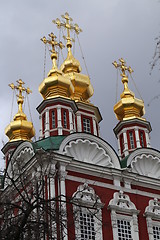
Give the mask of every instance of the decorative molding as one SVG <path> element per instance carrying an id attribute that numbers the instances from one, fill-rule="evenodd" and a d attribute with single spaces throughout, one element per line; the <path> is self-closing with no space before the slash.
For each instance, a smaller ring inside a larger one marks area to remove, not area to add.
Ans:
<path id="1" fill-rule="evenodd" d="M 142 154 L 137 156 L 132 160 L 131 165 L 132 172 L 137 173 L 140 175 L 141 175 L 158 179 L 160 179 L 160 159 L 158 157 L 154 157 L 153 155 Z"/>
<path id="2" fill-rule="evenodd" d="M 92 224 L 94 223 L 94 226 L 92 225 L 92 229 L 95 233 L 95 240 L 101 240 L 103 239 L 102 234 L 102 213 L 101 208 L 105 205 L 103 204 L 102 204 L 100 199 L 96 194 L 93 188 L 87 185 L 89 184 L 85 183 L 82 185 L 78 186 L 77 191 L 73 194 L 72 198 L 74 214 L 75 228 L 76 239 L 80 239 L 80 237 L 82 233 L 81 224 L 84 224 L 85 226 L 86 222 L 82 223 L 83 217 L 80 222 L 81 215 L 86 216 L 85 220 L 92 218 L 93 220 Z M 89 233 L 89 232 L 87 233 L 88 235 Z M 91 235 L 87 236 L 89 237 Z"/>
<path id="3" fill-rule="evenodd" d="M 147 227 L 149 238 L 149 240 L 153 240 L 155 239 L 154 237 L 154 233 L 153 228 L 155 227 L 160 229 L 160 200 L 159 202 L 157 198 L 154 198 L 154 201 L 153 199 L 149 201 L 149 205 L 146 207 L 144 216 L 146 217 Z"/>
<path id="4" fill-rule="evenodd" d="M 97 196 L 93 188 L 91 187 L 86 183 L 82 184 L 84 185 L 79 185 L 76 192 L 74 193 L 72 197 L 74 202 L 78 202 L 82 207 L 84 205 L 90 207 L 101 207 L 104 205 L 101 202 L 100 198 Z"/>
<path id="5" fill-rule="evenodd" d="M 118 212 L 127 212 L 131 214 L 132 216 L 133 212 L 138 214 L 140 212 L 138 211 L 137 210 L 135 204 L 131 202 L 131 201 L 128 195 L 124 194 L 124 192 L 120 190 L 119 192 L 115 192 L 113 196 L 113 198 L 114 199 L 110 200 L 108 207 L 109 209 L 113 210 L 113 209 Z"/>
<path id="6" fill-rule="evenodd" d="M 130 154 L 127 160 L 127 167 L 131 165 L 131 163 L 136 157 L 142 155 L 142 154 L 149 155 L 153 155 L 151 156 L 156 157 L 160 159 L 160 152 L 158 150 L 151 148 L 141 148 L 137 149 Z"/>
<path id="7" fill-rule="evenodd" d="M 82 133 L 75 133 L 68 136 L 63 140 L 59 149 L 59 153 L 63 154 L 67 154 L 73 157 L 77 160 L 83 161 L 103 166 L 107 166 L 116 168 L 120 169 L 120 165 L 118 156 L 117 155 L 110 145 L 100 138 L 90 134 Z M 73 147 L 74 149 L 71 148 Z M 78 158 L 77 156 L 78 153 Z"/>
<path id="8" fill-rule="evenodd" d="M 150 200 L 149 203 L 150 204 L 146 207 L 145 212 L 145 216 L 149 216 L 153 218 L 154 219 L 159 219 L 160 221 L 160 200 L 159 202 L 157 198 L 154 198 L 154 200 Z"/>
<path id="9" fill-rule="evenodd" d="M 124 194 L 124 192 L 120 190 L 119 192 L 115 192 L 112 200 L 111 199 L 107 208 L 111 210 L 111 219 L 113 231 L 113 239 L 116 240 L 118 239 L 120 229 L 118 227 L 118 220 L 126 221 L 129 222 L 131 230 L 132 239 L 134 240 L 138 240 L 139 239 L 139 235 L 138 224 L 137 216 L 139 212 L 136 208 L 135 204 L 132 202 L 131 201 L 128 195 Z"/>
<path id="10" fill-rule="evenodd" d="M 72 141 L 66 146 L 64 150 L 64 154 L 67 155 L 71 156 L 76 160 L 98 165 L 110 167 L 114 167 L 110 157 L 109 156 L 105 151 L 105 150 L 98 146 L 98 144 L 94 142 L 90 142 L 89 140 L 85 140 L 79 139 L 75 141 Z"/>

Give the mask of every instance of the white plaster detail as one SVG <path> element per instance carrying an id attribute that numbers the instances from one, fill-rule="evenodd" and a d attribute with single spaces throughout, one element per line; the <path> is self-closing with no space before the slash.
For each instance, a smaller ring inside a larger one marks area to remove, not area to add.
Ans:
<path id="1" fill-rule="evenodd" d="M 132 172 L 137 173 L 141 175 L 160 179 L 160 159 L 151 155 L 143 154 L 134 158 L 131 163 Z"/>
<path id="2" fill-rule="evenodd" d="M 89 140 L 85 140 L 79 139 L 75 141 L 71 141 L 65 148 L 64 153 L 66 155 L 72 156 L 75 160 L 77 160 L 93 164 L 95 164 L 103 166 L 114 167 L 109 156 L 105 151 L 105 150 L 100 147 L 99 147 L 97 143 L 91 142 Z"/>
<path id="3" fill-rule="evenodd" d="M 93 129 L 94 135 L 98 136 L 96 135 L 98 135 L 97 132 L 96 121 L 95 117 L 92 118 L 93 124 Z"/>
<path id="4" fill-rule="evenodd" d="M 102 213 L 101 209 L 104 205 L 101 201 L 99 197 L 100 196 L 97 196 L 93 188 L 87 185 L 89 184 L 85 183 L 82 185 L 78 186 L 77 191 L 73 194 L 72 198 L 74 214 L 75 227 L 76 239 L 80 239 L 81 238 L 80 213 L 84 214 L 88 216 L 88 218 L 92 216 L 93 218 L 94 224 L 95 236 L 95 240 L 101 240 L 103 239 L 102 234 Z"/>
<path id="5" fill-rule="evenodd" d="M 160 152 L 154 149 L 148 148 L 141 148 L 137 149 L 130 154 L 127 160 L 127 167 L 130 166 L 132 161 L 138 156 L 140 156 L 144 154 L 147 155 L 153 155 L 151 156 L 156 157 L 160 159 Z"/>
<path id="6" fill-rule="evenodd" d="M 146 207 L 144 216 L 146 217 L 147 227 L 149 238 L 149 240 L 154 240 L 153 229 L 154 226 L 160 228 L 160 202 L 156 197 L 153 201 L 153 199 L 149 201 L 149 205 Z"/>
<path id="7" fill-rule="evenodd" d="M 123 191 L 119 191 L 114 193 L 112 201 L 111 199 L 107 208 L 111 210 L 111 218 L 113 233 L 113 239 L 116 240 L 118 239 L 118 220 L 125 220 L 129 222 L 131 227 L 131 232 L 132 238 L 133 240 L 137 240 L 139 239 L 139 235 L 138 224 L 137 216 L 139 212 L 136 208 L 135 204 L 132 202 L 131 201 L 128 195 L 124 194 L 124 192 Z"/>
<path id="8" fill-rule="evenodd" d="M 139 133 L 138 128 L 135 128 L 135 134 L 136 140 L 137 148 L 140 148 L 141 147 L 140 142 Z"/>
<path id="9" fill-rule="evenodd" d="M 106 142 L 98 137 L 90 134 L 82 133 L 75 133 L 68 136 L 63 140 L 61 144 L 58 152 L 62 154 L 65 154 L 71 156 L 77 160 L 82 161 L 83 161 L 103 166 L 107 166 L 116 168 L 120 169 L 120 165 L 119 160 L 117 155 L 110 145 Z"/>
<path id="10" fill-rule="evenodd" d="M 126 132 L 123 132 L 124 146 L 124 150 L 123 151 L 125 156 L 128 156 L 129 152 L 128 149 L 128 145 L 127 136 Z"/>
<path id="11" fill-rule="evenodd" d="M 58 127 L 58 135 L 62 135 L 62 125 L 61 112 L 61 107 L 57 107 L 57 112 L 58 124 L 57 129 Z"/>
<path id="12" fill-rule="evenodd" d="M 45 117 L 45 137 L 49 137 L 50 136 L 49 127 L 49 110 L 50 109 L 46 108 Z"/>
<path id="13" fill-rule="evenodd" d="M 81 114 L 77 113 L 76 116 L 77 114 L 77 130 L 78 132 L 82 132 L 82 127 L 81 118 Z"/>

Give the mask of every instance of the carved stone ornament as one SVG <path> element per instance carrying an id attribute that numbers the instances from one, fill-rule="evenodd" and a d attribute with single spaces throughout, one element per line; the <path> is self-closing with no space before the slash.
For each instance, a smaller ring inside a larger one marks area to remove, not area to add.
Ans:
<path id="1" fill-rule="evenodd" d="M 112 200 L 110 200 L 109 205 L 108 204 L 109 209 L 113 209 L 121 212 L 137 212 L 137 210 L 135 204 L 131 202 L 131 201 L 128 195 L 124 194 L 124 192 L 122 191 L 118 191 L 120 192 L 115 192 Z"/>
<path id="2" fill-rule="evenodd" d="M 146 207 L 145 212 L 145 216 L 150 216 L 156 219 L 156 218 L 160 219 L 160 200 L 159 202 L 157 198 L 153 199 L 155 200 L 150 200 L 149 202 L 149 206 Z"/>
<path id="3" fill-rule="evenodd" d="M 77 201 L 82 205 L 91 205 L 89 206 L 94 205 L 95 207 L 95 205 L 100 207 L 104 205 L 102 204 L 100 199 L 96 194 L 93 188 L 87 185 L 89 184 L 85 183 L 82 185 L 78 186 L 77 191 L 74 193 L 72 197 L 73 197 L 73 201 Z"/>
<path id="4" fill-rule="evenodd" d="M 160 178 L 160 159 L 157 157 L 152 156 L 152 155 L 143 154 L 134 158 L 131 163 L 132 172 L 137 173 L 140 175 L 146 176 L 158 179 Z"/>
<path id="5" fill-rule="evenodd" d="M 110 157 L 103 148 L 100 147 L 97 143 L 86 140 L 79 139 L 72 141 L 67 145 L 66 146 L 64 150 L 64 154 L 72 157 L 76 160 L 82 161 L 85 162 L 102 166 L 113 167 L 114 167 Z"/>

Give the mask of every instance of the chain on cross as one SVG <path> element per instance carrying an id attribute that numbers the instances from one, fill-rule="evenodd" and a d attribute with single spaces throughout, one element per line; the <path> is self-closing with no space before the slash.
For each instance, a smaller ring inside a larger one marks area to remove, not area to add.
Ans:
<path id="1" fill-rule="evenodd" d="M 115 60 L 112 64 L 116 67 L 114 68 L 119 68 L 122 74 L 120 75 L 125 76 L 126 76 L 126 71 L 127 71 L 131 74 L 133 71 L 131 67 L 130 66 L 128 67 L 127 68 L 126 63 L 122 57 L 120 60 L 119 58 L 119 62 L 121 63 L 117 63 Z"/>
<path id="2" fill-rule="evenodd" d="M 74 41 L 74 39 L 72 39 L 70 35 L 70 31 L 73 31 L 71 30 L 75 31 L 76 34 L 78 34 L 83 31 L 81 30 L 83 29 L 79 28 L 78 24 L 72 24 L 73 19 L 71 18 L 67 12 L 63 15 L 61 15 L 64 20 L 60 21 L 60 20 L 61 19 L 57 18 L 58 19 L 51 21 L 57 25 L 57 28 L 61 28 L 62 27 L 66 29 L 67 31 L 67 36 L 64 36 L 64 37 L 67 41 L 67 47 L 72 47 L 71 41 L 72 42 Z"/>

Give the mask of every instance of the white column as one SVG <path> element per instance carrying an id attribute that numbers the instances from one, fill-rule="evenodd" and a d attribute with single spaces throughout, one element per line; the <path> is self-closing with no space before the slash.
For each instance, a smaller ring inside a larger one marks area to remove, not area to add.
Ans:
<path id="1" fill-rule="evenodd" d="M 94 135 L 98 136 L 97 135 L 97 130 L 96 121 L 94 117 L 92 118 L 93 124 L 93 129 Z"/>
<path id="2" fill-rule="evenodd" d="M 57 107 L 57 112 L 58 124 L 57 129 L 58 127 L 58 135 L 62 135 L 62 124 L 61 111 L 61 107 Z"/>
<path id="3" fill-rule="evenodd" d="M 121 153 L 120 142 L 119 135 L 117 140 L 118 144 L 118 156 L 121 157 Z"/>
<path id="4" fill-rule="evenodd" d="M 151 147 L 149 135 L 148 129 L 146 132 L 145 130 L 145 134 L 147 147 Z"/>
<path id="5" fill-rule="evenodd" d="M 61 227 L 61 231 L 62 235 L 60 239 L 67 240 L 68 240 L 67 226 L 65 226 L 67 223 L 67 213 L 66 204 L 66 200 L 65 179 L 67 174 L 66 169 L 67 168 L 63 165 L 60 165 L 59 172 L 59 191 L 60 191 L 59 193 L 61 197 L 60 212 L 62 214 L 61 218 L 62 222 Z"/>
<path id="6" fill-rule="evenodd" d="M 43 138 L 42 129 L 42 115 L 40 113 L 39 118 L 40 124 L 39 135 L 39 139 L 42 139 Z"/>
<path id="7" fill-rule="evenodd" d="M 124 155 L 127 156 L 129 154 L 128 147 L 127 135 L 126 132 L 123 132 L 124 146 Z"/>
<path id="8" fill-rule="evenodd" d="M 140 143 L 139 132 L 137 128 L 135 130 L 135 134 L 137 146 L 137 148 L 140 148 L 141 147 Z"/>
<path id="9" fill-rule="evenodd" d="M 73 119 L 72 110 L 70 108 L 69 113 L 69 119 L 70 129 L 70 133 L 71 133 L 75 132 L 73 130 Z"/>
<path id="10" fill-rule="evenodd" d="M 46 109 L 45 118 L 46 121 L 45 126 L 45 137 L 49 137 L 50 136 L 49 125 L 49 109 Z"/>
<path id="11" fill-rule="evenodd" d="M 56 173 L 55 164 L 51 164 L 50 171 L 49 175 L 50 174 L 49 178 L 50 176 L 50 197 L 52 200 L 55 196 L 55 175 Z"/>
<path id="12" fill-rule="evenodd" d="M 77 130 L 78 132 L 82 132 L 82 128 L 81 119 L 81 114 L 79 112 L 77 115 Z"/>

